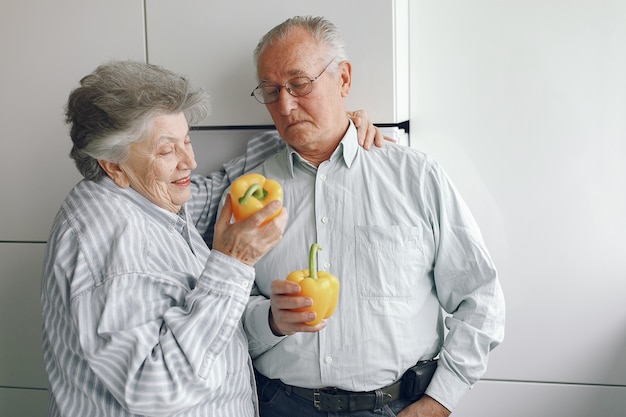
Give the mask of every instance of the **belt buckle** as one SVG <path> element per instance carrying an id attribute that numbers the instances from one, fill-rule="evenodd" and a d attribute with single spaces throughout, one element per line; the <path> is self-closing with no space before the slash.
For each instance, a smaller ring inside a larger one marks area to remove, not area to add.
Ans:
<path id="1" fill-rule="evenodd" d="M 313 404 L 316 410 L 320 411 L 321 410 L 320 399 L 320 390 L 321 389 L 317 388 L 313 390 Z"/>
<path id="2" fill-rule="evenodd" d="M 330 398 L 336 398 L 334 397 L 337 393 L 337 388 L 331 387 L 324 387 L 313 389 L 313 404 L 316 410 L 321 411 L 343 411 L 341 410 L 334 410 L 338 406 L 334 405 L 334 401 L 330 401 Z"/>

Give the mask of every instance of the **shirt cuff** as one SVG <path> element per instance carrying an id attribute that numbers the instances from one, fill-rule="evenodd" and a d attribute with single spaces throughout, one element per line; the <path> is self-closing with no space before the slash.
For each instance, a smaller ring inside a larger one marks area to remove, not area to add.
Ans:
<path id="1" fill-rule="evenodd" d="M 425 394 L 436 400 L 450 411 L 453 411 L 460 401 L 463 396 L 472 388 L 461 380 L 453 373 L 439 365 L 434 375 L 425 392 Z"/>
<path id="2" fill-rule="evenodd" d="M 274 346 L 287 336 L 276 336 L 272 331 L 269 322 L 270 300 L 266 300 L 261 302 L 254 307 L 254 313 L 248 318 L 252 320 L 247 327 L 253 334 L 254 339 L 262 352 Z"/>
<path id="3" fill-rule="evenodd" d="M 197 287 L 203 288 L 209 291 L 230 294 L 240 292 L 243 296 L 248 297 L 255 277 L 255 272 L 254 268 L 239 261 L 216 250 L 212 250 L 209 255 L 203 272 L 201 277 L 197 283 Z"/>

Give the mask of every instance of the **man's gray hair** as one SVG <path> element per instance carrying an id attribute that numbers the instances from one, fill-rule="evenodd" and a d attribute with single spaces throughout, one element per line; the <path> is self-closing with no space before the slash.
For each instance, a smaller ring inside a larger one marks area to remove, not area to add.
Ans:
<path id="1" fill-rule="evenodd" d="M 338 63 L 348 59 L 345 49 L 345 43 L 339 31 L 335 25 L 322 17 L 304 16 L 295 16 L 286 20 L 269 31 L 262 37 L 254 51 L 253 58 L 256 66 L 260 56 L 264 50 L 275 42 L 283 40 L 288 37 L 293 29 L 298 28 L 302 28 L 308 31 L 317 42 L 326 47 L 327 55 L 326 59 L 329 60 L 335 58 Z"/>

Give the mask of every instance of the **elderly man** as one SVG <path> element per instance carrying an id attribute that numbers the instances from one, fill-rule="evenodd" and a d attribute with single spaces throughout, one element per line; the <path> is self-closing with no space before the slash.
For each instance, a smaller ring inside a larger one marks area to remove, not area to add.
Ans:
<path id="1" fill-rule="evenodd" d="M 243 318 L 257 375 L 262 417 L 349 415 L 447 416 L 486 369 L 489 351 L 502 342 L 504 330 L 504 301 L 496 271 L 473 217 L 446 174 L 433 159 L 414 149 L 391 145 L 365 153 L 358 148 L 354 126 L 346 117 L 344 100 L 351 88 L 351 66 L 336 28 L 324 18 L 294 17 L 275 27 L 262 38 L 255 51 L 259 83 L 252 95 L 266 106 L 287 148 L 264 162 L 256 171 L 283 184 L 286 208 L 291 212 L 282 241 L 256 264 L 255 288 Z M 320 244 L 319 266 L 339 278 L 341 285 L 340 299 L 333 316 L 316 326 L 306 325 L 316 314 L 302 309 L 313 303 L 309 297 L 296 296 L 300 287 L 284 279 L 291 271 L 305 268 L 308 248 L 314 241 Z"/>

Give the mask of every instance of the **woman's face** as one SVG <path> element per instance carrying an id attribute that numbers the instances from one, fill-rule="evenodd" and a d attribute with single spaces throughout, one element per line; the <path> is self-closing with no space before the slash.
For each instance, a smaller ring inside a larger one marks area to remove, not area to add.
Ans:
<path id="1" fill-rule="evenodd" d="M 191 196 L 190 181 L 190 173 L 197 166 L 189 135 L 189 128 L 185 117 L 183 113 L 160 115 L 154 118 L 152 131 L 146 140 L 131 145 L 130 159 L 119 166 L 127 181 L 128 185 L 160 207 L 175 213 L 179 211 L 181 207 Z"/>

